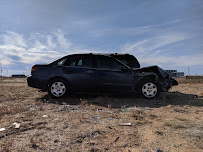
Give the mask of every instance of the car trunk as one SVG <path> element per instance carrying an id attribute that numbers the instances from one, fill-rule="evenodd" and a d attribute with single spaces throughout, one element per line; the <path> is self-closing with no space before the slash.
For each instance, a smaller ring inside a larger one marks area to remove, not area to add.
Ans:
<path id="1" fill-rule="evenodd" d="M 33 66 L 32 69 L 31 75 L 36 76 L 34 75 L 39 76 L 45 77 L 47 74 L 49 68 L 49 64 L 37 64 Z"/>

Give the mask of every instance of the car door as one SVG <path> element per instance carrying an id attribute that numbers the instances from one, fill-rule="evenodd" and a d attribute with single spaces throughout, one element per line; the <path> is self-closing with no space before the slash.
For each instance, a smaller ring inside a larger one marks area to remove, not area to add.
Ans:
<path id="1" fill-rule="evenodd" d="M 115 59 L 109 56 L 97 55 L 99 56 L 96 56 L 95 55 L 97 68 L 95 72 L 96 74 L 96 89 L 97 91 L 112 92 L 132 92 L 133 86 L 133 75 L 132 71 L 119 62 Z"/>
<path id="2" fill-rule="evenodd" d="M 72 91 L 81 92 L 93 92 L 95 89 L 96 88 L 95 83 L 95 68 L 93 68 L 92 56 L 90 55 L 72 55 L 74 56 L 69 56 L 67 61 L 64 67 L 64 71 L 65 76 L 69 81 L 70 86 Z"/>

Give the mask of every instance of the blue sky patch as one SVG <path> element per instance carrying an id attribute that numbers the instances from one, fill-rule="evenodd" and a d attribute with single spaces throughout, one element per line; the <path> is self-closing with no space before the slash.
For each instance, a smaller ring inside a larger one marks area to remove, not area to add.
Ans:
<path id="1" fill-rule="evenodd" d="M 199 0 L 183 0 L 179 1 L 173 0 L 167 0 L 163 1 L 157 0 L 152 1 L 144 0 L 128 0 L 124 1 L 120 0 L 85 0 L 59 0 L 29 0 L 31 1 L 23 0 L 16 1 L 12 0 L 1 0 L 0 5 L 0 70 L 2 68 L 5 76 L 7 72 L 10 74 L 17 74 L 24 73 L 29 74 L 32 64 L 49 63 L 65 55 L 76 53 L 98 52 L 105 53 L 127 53 L 135 55 L 141 63 L 141 66 L 157 65 L 164 69 L 176 69 L 184 72 L 188 75 L 188 66 L 190 69 L 190 74 L 203 74 L 203 14 L 203 1 Z"/>

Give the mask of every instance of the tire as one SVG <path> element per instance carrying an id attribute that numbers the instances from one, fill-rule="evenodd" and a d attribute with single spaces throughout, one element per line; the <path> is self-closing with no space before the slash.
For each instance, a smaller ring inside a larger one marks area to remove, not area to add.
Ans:
<path id="1" fill-rule="evenodd" d="M 68 95 L 69 90 L 68 86 L 69 86 L 67 82 L 65 80 L 61 79 L 55 79 L 49 83 L 49 88 L 48 92 L 51 98 L 63 98 Z"/>
<path id="2" fill-rule="evenodd" d="M 142 98 L 149 99 L 154 99 L 158 97 L 160 93 L 160 90 L 158 85 L 155 80 L 151 79 L 147 80 L 143 80 L 139 86 L 138 89 L 139 96 L 140 94 Z"/>

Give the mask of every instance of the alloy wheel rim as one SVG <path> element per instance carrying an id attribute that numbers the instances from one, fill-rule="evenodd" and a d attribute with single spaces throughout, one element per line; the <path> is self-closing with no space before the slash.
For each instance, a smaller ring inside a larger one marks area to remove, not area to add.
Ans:
<path id="1" fill-rule="evenodd" d="M 142 88 L 142 92 L 144 96 L 148 98 L 152 98 L 156 96 L 157 92 L 157 86 L 153 83 L 149 82 L 145 84 L 144 84 Z"/>
<path id="2" fill-rule="evenodd" d="M 61 82 L 54 82 L 51 86 L 51 91 L 52 95 L 57 96 L 55 97 L 60 97 L 64 95 L 66 91 L 66 89 L 65 85 Z"/>

